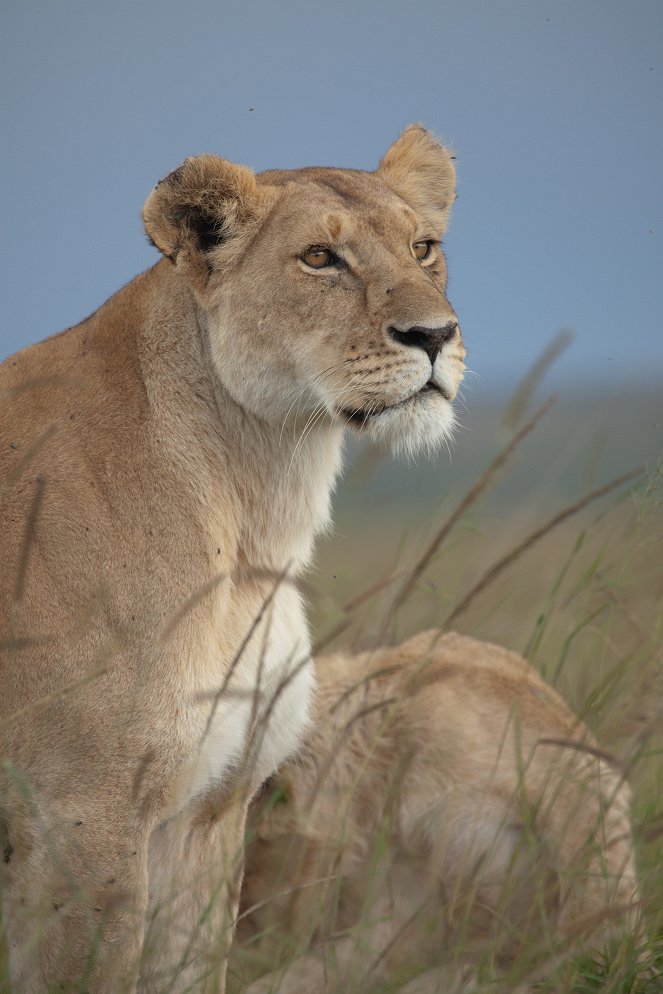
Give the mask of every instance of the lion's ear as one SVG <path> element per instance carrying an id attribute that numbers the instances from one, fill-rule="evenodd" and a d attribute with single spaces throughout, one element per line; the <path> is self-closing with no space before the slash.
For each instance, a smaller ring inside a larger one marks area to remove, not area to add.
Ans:
<path id="1" fill-rule="evenodd" d="M 414 124 L 406 128 L 399 138 L 389 149 L 380 163 L 377 173 L 384 182 L 416 210 L 421 215 L 433 224 L 440 237 L 446 229 L 451 206 L 455 198 L 455 171 L 451 155 L 422 125 Z"/>
<path id="2" fill-rule="evenodd" d="M 206 284 L 214 268 L 212 254 L 219 246 L 243 242 L 242 235 L 248 233 L 262 218 L 266 204 L 266 190 L 258 188 L 254 173 L 247 167 L 234 164 L 212 154 L 188 158 L 176 169 L 159 182 L 149 195 L 143 209 L 143 219 L 147 235 L 156 247 L 196 284 Z"/>

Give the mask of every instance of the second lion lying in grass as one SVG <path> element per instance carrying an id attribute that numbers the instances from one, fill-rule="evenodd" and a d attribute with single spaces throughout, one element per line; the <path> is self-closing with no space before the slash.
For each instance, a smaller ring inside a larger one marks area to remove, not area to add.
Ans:
<path id="1" fill-rule="evenodd" d="M 254 804 L 239 931 L 240 957 L 252 959 L 250 973 L 273 971 L 250 986 L 249 993 L 314 994 L 368 990 L 386 980 L 404 982 L 424 968 L 436 967 L 406 990 L 452 990 L 468 966 L 485 959 L 526 976 L 535 963 L 554 961 L 561 947 L 597 947 L 618 930 L 637 928 L 638 895 L 631 836 L 628 786 L 569 706 L 515 653 L 465 636 L 428 631 L 398 646 L 355 655 L 337 654 L 318 661 L 320 683 L 315 722 L 304 748 Z"/>

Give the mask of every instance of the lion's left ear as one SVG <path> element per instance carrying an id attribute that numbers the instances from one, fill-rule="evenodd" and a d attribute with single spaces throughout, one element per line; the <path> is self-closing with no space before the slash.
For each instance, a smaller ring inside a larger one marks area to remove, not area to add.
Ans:
<path id="1" fill-rule="evenodd" d="M 455 170 L 450 153 L 421 125 L 415 124 L 407 127 L 400 137 L 389 149 L 378 166 L 377 175 L 396 193 L 432 224 L 437 234 L 442 235 L 446 229 L 451 207 L 455 198 Z"/>

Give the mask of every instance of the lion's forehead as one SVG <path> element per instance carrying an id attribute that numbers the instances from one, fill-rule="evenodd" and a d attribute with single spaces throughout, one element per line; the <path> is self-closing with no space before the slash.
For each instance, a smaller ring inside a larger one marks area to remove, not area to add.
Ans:
<path id="1" fill-rule="evenodd" d="M 371 241 L 374 248 L 380 244 L 406 243 L 417 233 L 419 221 L 413 209 L 373 174 L 358 171 L 318 167 L 310 167 L 306 169 L 261 173 L 260 180 L 278 189 L 277 199 L 263 233 L 278 233 L 279 237 L 291 239 L 297 244 L 332 241 L 338 244 Z M 274 176 L 279 182 L 272 182 Z"/>
<path id="2" fill-rule="evenodd" d="M 364 204 L 387 195 L 397 197 L 375 173 L 360 170 L 318 166 L 313 166 L 287 170 L 268 170 L 260 173 L 256 176 L 258 183 L 274 187 L 287 188 L 291 192 L 310 190 L 315 186 L 353 204 Z"/>

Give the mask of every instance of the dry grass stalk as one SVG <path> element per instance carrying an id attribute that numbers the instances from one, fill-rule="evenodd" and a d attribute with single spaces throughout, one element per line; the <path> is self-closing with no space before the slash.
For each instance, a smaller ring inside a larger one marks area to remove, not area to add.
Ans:
<path id="1" fill-rule="evenodd" d="M 563 509 L 530 534 L 486 571 L 457 605 L 446 620 L 445 627 L 451 626 L 461 614 L 465 612 L 476 597 L 487 587 L 510 565 L 532 546 L 564 521 L 581 511 L 591 503 L 612 492 L 621 486 L 642 476 L 644 467 L 640 467 L 616 478 L 586 495 L 582 498 Z"/>
<path id="2" fill-rule="evenodd" d="M 496 475 L 522 441 L 529 435 L 550 410 L 556 399 L 551 396 L 535 413 L 532 417 L 501 450 L 474 484 L 467 492 L 449 517 L 438 531 L 421 557 L 409 572 L 408 578 L 391 605 L 390 609 L 393 613 L 403 604 L 453 528 L 466 512 L 491 485 Z"/>
<path id="3" fill-rule="evenodd" d="M 319 652 L 347 629 L 352 621 L 352 615 L 359 607 L 374 596 L 401 579 L 406 579 L 389 608 L 389 614 L 393 613 L 410 595 L 416 584 L 454 527 L 466 512 L 491 485 L 496 475 L 524 439 L 530 434 L 549 411 L 555 402 L 555 397 L 550 397 L 535 413 L 532 417 L 509 441 L 498 453 L 474 484 L 466 493 L 453 511 L 440 528 L 418 561 L 409 569 L 401 569 L 381 579 L 347 601 L 342 608 L 343 616 L 334 628 L 316 643 L 314 653 Z"/>
<path id="4" fill-rule="evenodd" d="M 519 384 L 506 407 L 502 420 L 502 426 L 509 430 L 513 430 L 523 414 L 538 384 L 542 379 L 549 368 L 566 349 L 573 340 L 574 334 L 571 329 L 565 328 L 558 332 L 536 360 Z"/>

